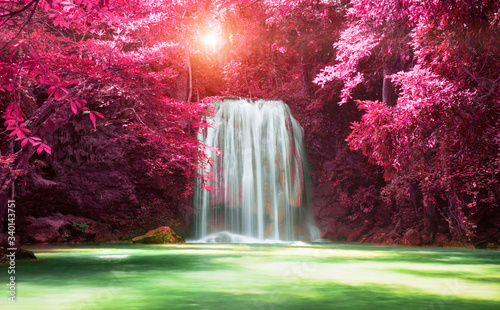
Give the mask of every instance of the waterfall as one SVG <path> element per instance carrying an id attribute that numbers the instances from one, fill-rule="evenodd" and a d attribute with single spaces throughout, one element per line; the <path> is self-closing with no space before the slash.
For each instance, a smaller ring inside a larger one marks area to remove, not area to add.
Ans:
<path id="1" fill-rule="evenodd" d="M 289 108 L 284 102 L 277 100 L 264 100 L 252 101 L 248 99 L 240 99 L 234 100 L 226 99 L 216 103 L 214 114 L 207 121 L 214 124 L 199 133 L 199 140 L 210 147 L 217 148 L 222 152 L 218 155 L 207 147 L 206 155 L 212 159 L 212 164 L 198 172 L 211 178 L 207 185 L 214 190 L 208 191 L 197 188 L 194 193 L 195 236 L 201 239 L 218 232 L 224 232 L 207 240 L 213 241 L 236 242 L 231 236 L 238 235 L 262 241 L 266 240 L 281 241 L 302 240 L 312 238 L 310 230 L 312 220 L 307 205 L 307 166 L 301 127 L 292 116 Z"/>

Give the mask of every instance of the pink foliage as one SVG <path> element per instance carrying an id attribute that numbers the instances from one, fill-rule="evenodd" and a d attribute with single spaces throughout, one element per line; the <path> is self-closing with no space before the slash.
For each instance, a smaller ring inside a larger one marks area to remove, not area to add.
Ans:
<path id="1" fill-rule="evenodd" d="M 366 111 L 361 121 L 353 124 L 353 132 L 349 138 L 349 144 L 353 149 L 361 150 L 375 162 L 389 170 L 402 170 L 418 162 L 423 154 L 437 147 L 443 143 L 455 143 L 451 141 L 442 141 L 451 138 L 446 132 L 454 127 L 460 110 L 466 110 L 472 105 L 474 92 L 460 90 L 452 83 L 434 74 L 427 69 L 417 66 L 408 72 L 403 72 L 393 75 L 393 81 L 402 89 L 396 107 L 388 107 L 379 102 L 364 102 L 359 105 Z"/>
<path id="2" fill-rule="evenodd" d="M 376 35 L 359 24 L 356 23 L 344 31 L 341 36 L 339 42 L 335 43 L 333 47 L 337 49 L 337 54 L 336 58 L 337 64 L 333 66 L 327 66 L 317 75 L 313 82 L 319 85 L 323 86 L 328 82 L 338 79 L 344 81 L 344 86 L 341 92 L 341 100 L 340 105 L 346 103 L 351 97 L 352 90 L 359 84 L 364 81 L 363 74 L 357 71 L 359 62 L 364 58 L 369 56 L 373 48 L 378 45 L 379 40 Z"/>

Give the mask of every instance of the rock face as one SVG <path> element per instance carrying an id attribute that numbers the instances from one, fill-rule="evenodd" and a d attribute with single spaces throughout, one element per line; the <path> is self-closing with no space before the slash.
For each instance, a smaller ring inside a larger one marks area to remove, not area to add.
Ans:
<path id="1" fill-rule="evenodd" d="M 182 237 L 178 236 L 172 229 L 166 226 L 164 226 L 150 231 L 144 235 L 133 238 L 132 241 L 135 244 L 164 244 L 168 243 L 170 244 L 181 243 L 185 243 Z"/>
<path id="2" fill-rule="evenodd" d="M 59 213 L 54 214 L 46 217 L 35 218 L 31 216 L 26 218 L 27 226 L 25 233 L 26 234 L 25 241 L 29 243 L 58 243 L 67 242 L 71 243 L 88 242 L 100 242 L 111 238 L 111 229 L 110 225 L 100 223 L 87 218 L 71 215 L 63 215 Z"/>
<path id="3" fill-rule="evenodd" d="M 421 245 L 422 243 L 422 239 L 421 235 L 417 230 L 413 229 L 409 229 L 404 235 L 403 240 L 405 245 L 412 246 Z"/>
<path id="4" fill-rule="evenodd" d="M 115 125 L 101 126 L 93 131 L 90 123 L 84 119 L 68 124 L 56 132 L 48 143 L 52 148 L 52 156 L 36 155 L 31 159 L 28 172 L 22 182 L 16 183 L 16 201 L 18 205 L 18 225 L 22 243 L 54 243 L 67 242 L 72 243 L 129 240 L 134 231 L 145 231 L 164 225 L 182 224 L 184 220 L 178 209 L 186 200 L 181 194 L 188 182 L 177 171 L 163 176 L 148 176 L 149 166 L 145 162 L 159 157 L 158 150 L 150 147 L 133 131 L 124 126 L 120 119 L 115 119 Z"/>
<path id="5" fill-rule="evenodd" d="M 9 256 L 13 252 L 7 249 L 11 248 L 12 246 L 8 244 L 7 239 L 8 235 L 0 233 L 0 264 L 10 264 L 14 260 L 35 260 L 37 259 L 33 252 L 24 248 L 19 244 L 14 245 L 17 249 L 15 252 L 15 256 Z"/>

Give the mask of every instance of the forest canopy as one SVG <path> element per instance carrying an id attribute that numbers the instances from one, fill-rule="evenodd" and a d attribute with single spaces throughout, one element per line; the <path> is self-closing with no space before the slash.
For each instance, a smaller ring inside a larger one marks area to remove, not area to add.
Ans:
<path id="1" fill-rule="evenodd" d="M 401 220 L 400 211 L 410 206 L 414 211 L 413 225 L 434 239 L 437 234 L 447 234 L 453 240 L 475 240 L 489 228 L 497 231 L 491 238 L 498 238 L 498 218 L 500 147 L 499 97 L 500 71 L 500 2 L 492 0 L 402 0 L 373 1 L 363 0 L 222 0 L 218 1 L 146 0 L 0 0 L 0 113 L 3 117 L 0 150 L 0 198 L 8 197 L 14 183 L 24 182 L 31 162 L 50 158 L 55 144 L 54 133 L 71 123 L 87 123 L 86 131 L 94 131 L 126 120 L 124 134 L 136 137 L 151 152 L 143 157 L 150 176 L 176 175 L 179 179 L 180 197 L 191 194 L 198 168 L 206 159 L 195 136 L 210 105 L 220 96 L 237 96 L 255 98 L 282 98 L 290 104 L 306 132 L 306 141 L 311 158 L 314 185 L 327 201 L 325 209 L 345 208 L 339 221 L 363 223 L 383 214 L 391 213 L 394 222 L 382 224 L 397 227 Z"/>

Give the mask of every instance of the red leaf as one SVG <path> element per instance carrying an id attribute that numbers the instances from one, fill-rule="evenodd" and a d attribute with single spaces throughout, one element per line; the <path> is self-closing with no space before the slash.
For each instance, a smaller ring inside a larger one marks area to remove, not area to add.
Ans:
<path id="1" fill-rule="evenodd" d="M 39 60 L 38 54 L 36 52 L 31 45 L 30 45 L 28 49 L 29 55 L 30 55 L 32 59 L 37 60 Z"/>
<path id="2" fill-rule="evenodd" d="M 59 88 L 56 88 L 55 92 L 54 93 L 54 99 L 56 100 L 60 100 L 61 98 L 61 92 Z"/>
<path id="3" fill-rule="evenodd" d="M 24 133 L 20 130 L 17 130 L 16 135 L 17 133 L 17 137 L 23 139 L 21 138 L 25 138 L 25 137 Z"/>
<path id="4" fill-rule="evenodd" d="M 70 103 L 71 108 L 73 113 L 76 115 L 77 113 L 77 107 L 74 100 L 71 100 Z"/>
<path id="5" fill-rule="evenodd" d="M 9 104 L 6 109 L 5 113 L 6 115 L 10 115 L 13 109 L 15 103 L 13 102 Z"/>
<path id="6" fill-rule="evenodd" d="M 38 148 L 37 149 L 37 154 L 39 154 L 44 150 L 43 145 L 44 144 L 40 144 Z"/>
<path id="7" fill-rule="evenodd" d="M 48 72 L 48 76 L 52 79 L 56 80 L 54 81 L 59 81 L 60 79 L 60 77 L 59 77 L 53 73 L 52 72 Z"/>
<path id="8" fill-rule="evenodd" d="M 23 114 L 21 109 L 19 105 L 15 104 L 17 105 L 14 105 L 14 111 L 13 115 L 18 121 L 22 121 L 24 120 L 23 118 Z"/>
<path id="9" fill-rule="evenodd" d="M 92 122 L 94 126 L 95 129 L 96 127 L 96 117 L 93 112 L 89 111 L 89 115 L 90 119 Z"/>
<path id="10" fill-rule="evenodd" d="M 77 107 L 80 107 L 80 109 L 82 105 L 80 104 L 85 103 L 86 103 L 86 101 L 82 99 L 79 99 L 71 98 L 70 101 L 71 108 L 74 114 L 76 115 L 77 113 Z"/>
<path id="11" fill-rule="evenodd" d="M 16 135 L 19 130 L 18 129 L 14 129 L 9 135 L 9 137 L 11 137 L 15 135 Z"/>
<path id="12" fill-rule="evenodd" d="M 67 88 L 61 86 L 60 88 L 59 86 L 60 91 L 61 91 L 67 95 L 68 93 L 69 95 L 69 92 Z"/>
<path id="13" fill-rule="evenodd" d="M 27 138 L 25 138 L 21 143 L 21 147 L 23 147 L 28 143 L 29 139 Z"/>
<path id="14" fill-rule="evenodd" d="M 44 151 L 48 153 L 49 154 L 51 154 L 51 150 L 50 146 L 46 145 L 43 145 L 43 147 Z"/>
<path id="15" fill-rule="evenodd" d="M 12 119 L 8 119 L 8 120 L 4 122 L 4 126 L 8 127 L 5 129 L 10 130 L 11 130 L 16 127 L 17 122 L 16 121 Z M 12 117 L 8 117 L 4 116 L 4 118 L 10 118 Z"/>

